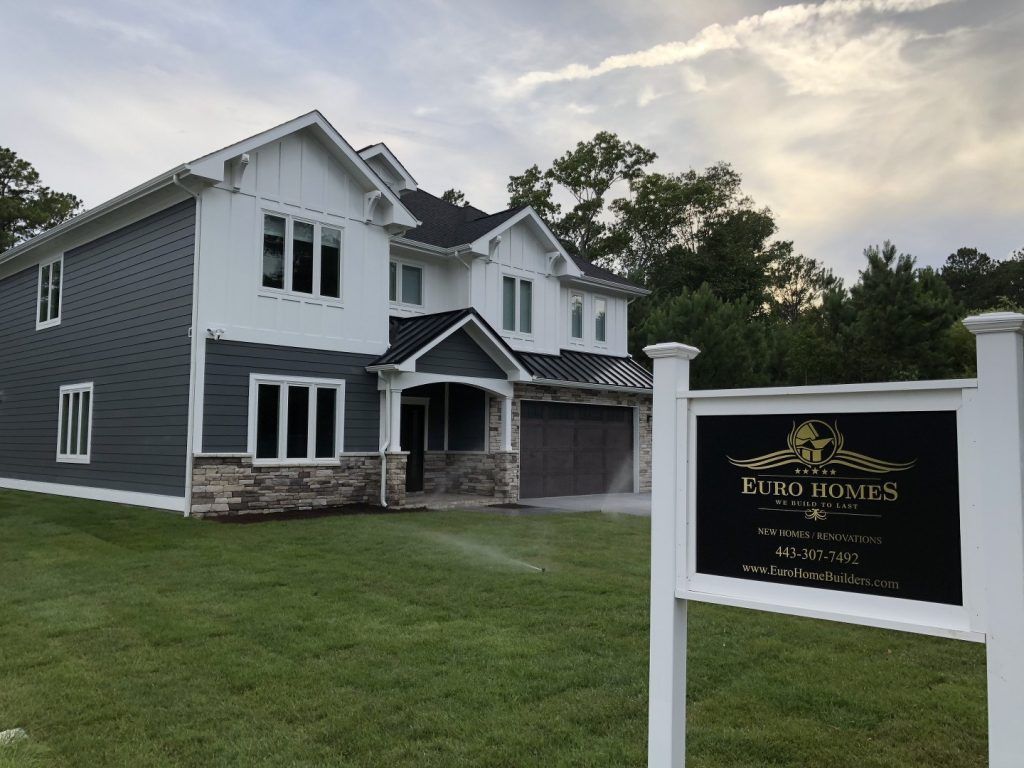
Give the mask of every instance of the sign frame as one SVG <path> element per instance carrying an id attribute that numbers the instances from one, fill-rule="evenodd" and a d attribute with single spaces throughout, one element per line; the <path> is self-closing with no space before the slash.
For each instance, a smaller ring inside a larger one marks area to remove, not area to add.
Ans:
<path id="1" fill-rule="evenodd" d="M 709 602 L 985 643 L 987 666 L 989 768 L 1018 768 L 1024 749 L 1024 619 L 1024 313 L 998 312 L 969 317 L 962 322 L 977 340 L 977 379 L 736 390 L 697 391 L 689 389 L 689 366 L 700 350 L 680 343 L 655 344 L 644 349 L 654 362 L 652 475 L 649 716 L 648 768 L 684 768 L 686 733 L 687 609 L 690 601 Z M 960 527 L 962 606 L 790 584 L 696 573 L 696 476 L 697 416 L 727 415 L 903 412 L 907 411 L 953 411 L 956 415 Z"/>

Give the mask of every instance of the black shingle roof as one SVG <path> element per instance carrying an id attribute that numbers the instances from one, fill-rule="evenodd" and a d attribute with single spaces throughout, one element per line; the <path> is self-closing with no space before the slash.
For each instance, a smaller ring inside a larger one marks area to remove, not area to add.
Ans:
<path id="1" fill-rule="evenodd" d="M 519 352 L 518 356 L 529 372 L 536 378 L 594 385 L 647 389 L 653 389 L 653 378 L 651 373 L 630 357 L 623 358 L 591 353 L 586 353 L 563 349 L 559 355 Z"/>
<path id="2" fill-rule="evenodd" d="M 446 248 L 467 244 L 484 235 L 526 208 L 520 205 L 491 215 L 473 206 L 461 206 L 450 203 L 421 189 L 405 191 L 401 195 L 401 201 L 423 224 L 406 232 L 403 237 L 430 245 Z M 597 265 L 576 254 L 569 255 L 585 276 L 629 287 L 640 287 L 612 271 Z"/>

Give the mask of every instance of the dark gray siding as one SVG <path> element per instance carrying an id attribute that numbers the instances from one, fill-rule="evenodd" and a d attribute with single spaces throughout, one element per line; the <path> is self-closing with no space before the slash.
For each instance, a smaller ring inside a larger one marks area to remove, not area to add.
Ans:
<path id="1" fill-rule="evenodd" d="M 37 331 L 35 327 L 37 265 L 0 281 L 0 477 L 170 495 L 184 496 L 186 457 L 194 237 L 194 201 L 188 200 L 65 253 L 61 325 Z M 91 462 L 87 464 L 58 463 L 55 459 L 60 385 L 94 382 Z"/>
<path id="2" fill-rule="evenodd" d="M 351 452 L 375 451 L 379 449 L 379 398 L 376 374 L 368 374 L 364 369 L 376 356 L 239 342 L 207 340 L 203 424 L 203 452 L 244 452 L 247 448 L 249 380 L 251 373 L 345 379 L 345 396 L 344 450 Z"/>
<path id="3" fill-rule="evenodd" d="M 458 330 L 416 361 L 417 372 L 505 379 L 507 375 L 493 360 L 464 330 Z"/>

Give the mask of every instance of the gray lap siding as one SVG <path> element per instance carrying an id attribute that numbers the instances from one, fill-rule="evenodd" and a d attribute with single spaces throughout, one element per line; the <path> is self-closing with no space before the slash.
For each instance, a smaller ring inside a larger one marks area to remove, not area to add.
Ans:
<path id="1" fill-rule="evenodd" d="M 241 453 L 247 450 L 249 391 L 250 374 L 313 377 L 345 380 L 344 450 L 348 452 L 378 451 L 379 447 L 379 398 L 376 375 L 366 373 L 365 368 L 376 356 L 222 340 L 207 340 L 204 393 L 202 451 L 208 453 Z"/>
<path id="2" fill-rule="evenodd" d="M 36 331 L 38 267 L 34 265 L 0 281 L 0 477 L 183 497 L 185 489 L 189 384 L 195 205 L 190 199 L 64 253 L 61 324 Z M 90 382 L 94 384 L 91 459 L 88 464 L 59 463 L 56 457 L 60 386 Z"/>

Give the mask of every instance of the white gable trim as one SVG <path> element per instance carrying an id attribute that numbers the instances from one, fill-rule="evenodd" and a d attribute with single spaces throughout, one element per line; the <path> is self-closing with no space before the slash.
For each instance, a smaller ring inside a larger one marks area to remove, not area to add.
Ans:
<path id="1" fill-rule="evenodd" d="M 568 276 L 581 277 L 582 272 L 545 222 L 530 205 L 478 238 L 470 244 L 472 251 L 481 255 L 489 255 L 491 239 L 522 222 L 529 224 L 541 238 L 546 240 L 551 246 L 550 254 L 560 256 L 565 260 Z"/>
<path id="2" fill-rule="evenodd" d="M 373 190 L 379 191 L 391 209 L 383 223 L 412 228 L 420 223 L 402 203 L 400 199 L 369 165 L 319 111 L 315 110 L 304 115 L 189 162 L 185 165 L 191 173 L 218 184 L 225 180 L 225 165 L 227 161 L 304 129 L 312 129 L 318 133 L 334 156 L 344 166 Z"/>
<path id="3" fill-rule="evenodd" d="M 368 161 L 376 157 L 382 158 L 386 163 L 394 171 L 395 175 L 400 177 L 404 183 L 403 188 L 413 190 L 418 189 L 418 183 L 415 179 L 384 142 L 377 143 L 358 152 L 364 160 Z"/>

